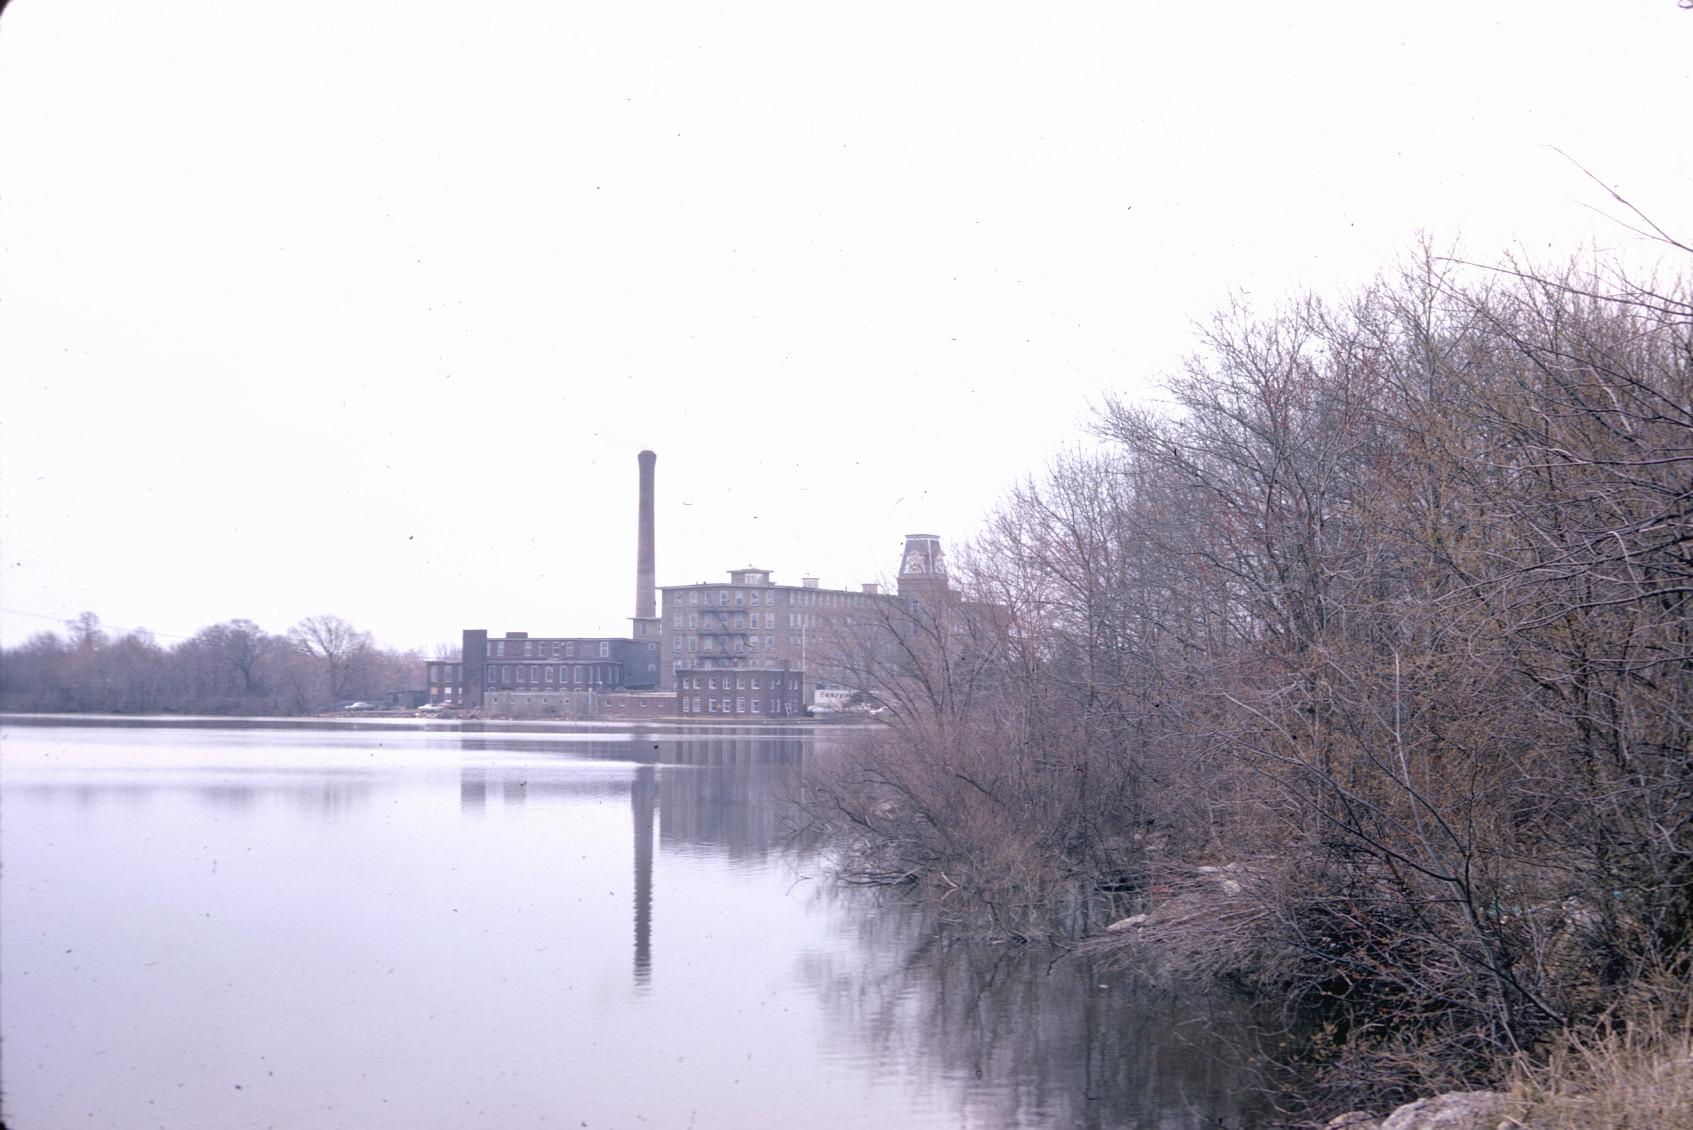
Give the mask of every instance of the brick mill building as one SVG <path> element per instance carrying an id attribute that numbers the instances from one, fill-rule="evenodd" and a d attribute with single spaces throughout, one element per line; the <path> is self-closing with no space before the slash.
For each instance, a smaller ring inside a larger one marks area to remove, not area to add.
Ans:
<path id="1" fill-rule="evenodd" d="M 753 567 L 728 570 L 728 580 L 663 587 L 655 601 L 654 454 L 644 450 L 638 457 L 640 473 L 635 607 L 631 637 L 532 636 L 522 631 L 493 637 L 481 628 L 463 632 L 461 659 L 426 663 L 428 702 L 505 716 L 728 717 L 779 719 L 804 716 L 830 652 L 838 652 L 843 635 L 866 629 L 946 591 L 947 583 L 938 537 L 909 534 L 902 556 L 897 593 L 888 594 L 872 583 L 855 590 L 821 588 L 817 578 L 803 578 L 799 586 L 775 583 L 770 570 Z"/>

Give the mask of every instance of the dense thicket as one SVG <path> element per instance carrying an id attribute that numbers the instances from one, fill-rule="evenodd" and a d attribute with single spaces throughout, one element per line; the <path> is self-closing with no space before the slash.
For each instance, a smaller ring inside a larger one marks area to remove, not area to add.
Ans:
<path id="1" fill-rule="evenodd" d="M 24 712 L 171 712 L 213 714 L 299 714 L 323 710 L 349 701 L 378 699 L 390 692 L 414 689 L 421 682 L 421 656 L 377 649 L 370 636 L 335 616 L 309 616 L 284 635 L 270 635 L 248 620 L 235 620 L 207 627 L 191 638 L 165 648 L 143 630 L 114 636 L 102 630 L 98 616 L 86 613 L 67 625 L 67 635 L 45 631 L 0 654 L 0 709 Z"/>
<path id="2" fill-rule="evenodd" d="M 1301 1016 L 1321 1024 L 1332 1078 L 1378 1089 L 1487 1082 L 1505 1056 L 1595 1016 L 1653 976 L 1686 977 L 1693 927 L 1693 302 L 1686 280 L 1634 282 L 1603 266 L 1547 271 L 1467 269 L 1430 254 L 1342 306 L 1304 298 L 1263 317 L 1227 309 L 1203 330 L 1202 351 L 1168 380 L 1165 406 L 1104 405 L 1094 447 L 1061 458 L 1005 501 L 954 581 L 997 609 L 990 665 L 978 631 L 944 631 L 866 684 L 897 708 L 891 738 L 859 748 L 811 785 L 810 811 L 846 843 L 845 868 L 863 879 L 926 882 L 958 909 L 1022 936 L 1074 929 L 1053 910 L 1149 914 L 1113 944 L 1284 994 Z M 972 708 L 939 714 L 901 690 L 973 654 Z"/>

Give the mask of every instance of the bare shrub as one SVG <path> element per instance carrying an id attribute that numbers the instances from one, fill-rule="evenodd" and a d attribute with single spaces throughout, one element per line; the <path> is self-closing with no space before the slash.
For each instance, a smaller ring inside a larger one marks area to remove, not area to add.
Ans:
<path id="1" fill-rule="evenodd" d="M 1147 918 L 1095 945 L 1278 995 L 1311 1026 L 1337 1092 L 1356 1098 L 1498 1084 L 1505 1062 L 1555 1046 L 1651 973 L 1693 964 L 1693 298 L 1685 281 L 1628 281 L 1603 266 L 1475 271 L 1427 251 L 1345 305 L 1300 299 L 1263 317 L 1232 307 L 1203 329 L 1202 351 L 1170 381 L 1164 410 L 1110 401 L 1099 417 L 1099 447 L 1066 455 L 1007 498 L 968 557 L 967 599 L 993 611 L 991 647 L 968 632 L 938 630 L 877 673 L 897 709 L 893 735 L 817 785 L 813 810 L 848 832 L 862 877 L 928 885 L 963 919 L 978 911 L 1002 934 L 1063 930 L 1053 905 L 1086 908 L 1075 923 L 1139 909 Z"/>

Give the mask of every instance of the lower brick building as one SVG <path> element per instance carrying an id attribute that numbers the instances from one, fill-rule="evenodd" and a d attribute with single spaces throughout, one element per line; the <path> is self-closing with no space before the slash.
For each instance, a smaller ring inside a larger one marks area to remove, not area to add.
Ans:
<path id="1" fill-rule="evenodd" d="M 563 694 L 654 690 L 659 683 L 659 645 L 657 639 L 563 636 L 534 636 L 518 631 L 495 637 L 483 629 L 464 630 L 460 661 L 431 661 L 427 667 L 429 702 L 466 709 L 485 709 L 490 694 Z"/>
<path id="2" fill-rule="evenodd" d="M 673 706 L 676 714 L 686 718 L 723 717 L 790 719 L 806 715 L 805 685 L 802 671 L 783 663 L 778 665 L 764 666 L 680 668 L 675 673 L 676 687 Z"/>

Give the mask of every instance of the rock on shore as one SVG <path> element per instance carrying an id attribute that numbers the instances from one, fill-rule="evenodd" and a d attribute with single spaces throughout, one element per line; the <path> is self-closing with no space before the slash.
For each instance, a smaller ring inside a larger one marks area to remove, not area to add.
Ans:
<path id="1" fill-rule="evenodd" d="M 1405 1104 L 1381 1120 L 1365 1112 L 1353 1111 L 1335 1117 L 1325 1124 L 1325 1130 L 1514 1130 L 1522 1124 L 1506 1115 L 1508 1097 L 1504 1092 L 1454 1092 Z"/>

